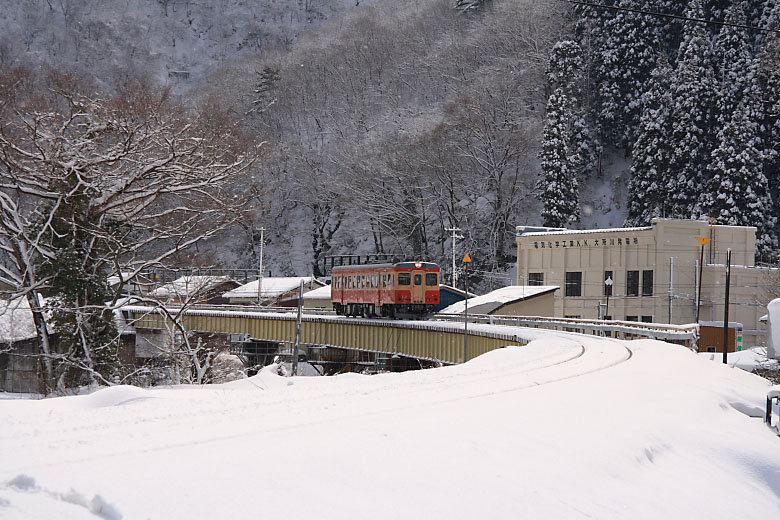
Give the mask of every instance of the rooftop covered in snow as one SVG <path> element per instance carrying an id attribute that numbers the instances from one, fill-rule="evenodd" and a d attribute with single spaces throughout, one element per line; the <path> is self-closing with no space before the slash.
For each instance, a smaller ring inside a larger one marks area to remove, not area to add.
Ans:
<path id="1" fill-rule="evenodd" d="M 196 276 L 184 276 L 175 280 L 156 289 L 149 294 L 153 297 L 160 298 L 184 298 L 207 293 L 222 284 L 233 281 L 227 276 Z"/>
<path id="2" fill-rule="evenodd" d="M 302 282 L 306 285 L 314 284 L 320 286 L 324 285 L 311 275 L 306 277 L 266 277 L 262 278 L 261 292 L 260 297 L 264 299 L 278 297 L 292 291 L 297 290 Z M 223 294 L 224 298 L 234 299 L 257 298 L 259 279 L 243 285 Z"/>
<path id="3" fill-rule="evenodd" d="M 468 299 L 469 312 L 476 314 L 491 314 L 508 305 L 538 297 L 545 294 L 549 294 L 559 289 L 559 286 L 510 286 L 498 289 L 484 295 L 473 297 Z M 465 301 L 459 301 L 440 311 L 444 313 L 460 314 L 465 312 Z"/>

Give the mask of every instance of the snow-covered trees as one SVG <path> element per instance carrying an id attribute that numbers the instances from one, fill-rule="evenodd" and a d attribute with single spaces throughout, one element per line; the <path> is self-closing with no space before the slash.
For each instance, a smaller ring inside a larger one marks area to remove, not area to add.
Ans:
<path id="1" fill-rule="evenodd" d="M 168 102 L 165 93 L 150 93 L 144 87 L 130 88 L 108 99 L 81 95 L 61 77 L 48 95 L 6 100 L 0 133 L 0 249 L 11 259 L 8 266 L 0 265 L 0 271 L 15 282 L 33 310 L 47 368 L 48 383 L 53 386 L 57 375 L 59 386 L 112 381 L 116 376 L 115 347 L 118 340 L 113 325 L 113 310 L 124 284 L 147 266 L 159 263 L 225 228 L 241 214 L 242 198 L 233 188 L 252 163 L 252 154 L 233 126 L 223 119 L 189 114 Z M 36 293 L 47 296 L 60 348 L 54 349 Z M 106 280 L 111 273 L 120 276 L 119 288 L 111 293 Z"/>
<path id="2" fill-rule="evenodd" d="M 672 84 L 673 103 L 671 115 L 671 151 L 669 169 L 672 176 L 666 189 L 673 200 L 669 217 L 689 218 L 700 214 L 699 198 L 705 178 L 703 173 L 709 160 L 709 154 L 712 148 L 713 107 L 715 87 L 710 36 L 700 23 L 687 22 L 684 31 L 677 64 Z M 702 19 L 703 15 L 699 0 L 693 0 L 687 12 L 689 17 Z"/>
<path id="3" fill-rule="evenodd" d="M 557 43 L 553 48 L 547 74 L 553 92 L 548 99 L 546 117 L 539 156 L 542 176 L 539 182 L 540 199 L 544 206 L 542 213 L 544 226 L 563 227 L 570 223 L 580 221 L 579 204 L 578 178 L 592 166 L 595 154 L 590 147 L 589 130 L 578 98 L 581 94 L 584 64 L 580 47 L 576 42 L 568 40 Z"/>
<path id="4" fill-rule="evenodd" d="M 712 161 L 709 166 L 712 175 L 707 188 L 703 206 L 710 216 L 716 217 L 718 224 L 752 226 L 757 226 L 757 248 L 761 252 L 776 248 L 777 244 L 771 234 L 777 218 L 772 214 L 772 203 L 768 190 L 768 183 L 762 168 L 762 154 L 756 130 L 756 124 L 750 120 L 746 106 L 751 100 L 745 99 L 736 108 L 731 119 L 719 133 L 719 144 L 712 154 Z"/>
<path id="5" fill-rule="evenodd" d="M 576 173 L 572 169 L 569 153 L 570 147 L 570 132 L 569 123 L 571 116 L 570 98 L 559 87 L 550 96 L 547 106 L 547 119 L 543 133 L 542 147 L 539 155 L 542 173 L 539 185 L 540 198 L 544 206 L 542 211 L 543 225 L 551 227 L 564 227 L 568 224 L 579 220 L 579 204 Z"/>
<path id="6" fill-rule="evenodd" d="M 665 215 L 668 202 L 668 192 L 666 188 L 671 173 L 668 168 L 670 152 L 670 114 L 673 101 L 671 92 L 672 70 L 667 60 L 661 56 L 651 78 L 648 90 L 643 99 L 643 109 L 637 138 L 632 149 L 631 180 L 629 186 L 628 214 L 626 225 L 636 226 L 649 224 L 652 218 Z"/>
<path id="7" fill-rule="evenodd" d="M 636 0 L 619 0 L 616 4 L 617 8 L 630 10 L 618 10 L 605 23 L 605 37 L 597 74 L 601 81 L 598 97 L 601 101 L 599 105 L 599 120 L 603 135 L 607 142 L 618 147 L 631 146 L 641 113 L 641 98 L 661 47 L 658 31 L 658 17 L 632 11 L 643 8 L 648 2 Z"/>

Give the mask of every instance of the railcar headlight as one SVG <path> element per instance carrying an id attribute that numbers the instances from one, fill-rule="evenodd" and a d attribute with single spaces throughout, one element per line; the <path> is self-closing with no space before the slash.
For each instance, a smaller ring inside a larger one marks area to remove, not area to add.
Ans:
<path id="1" fill-rule="evenodd" d="M 422 263 L 420 262 L 416 262 L 415 265 L 416 268 L 420 268 L 422 267 Z"/>

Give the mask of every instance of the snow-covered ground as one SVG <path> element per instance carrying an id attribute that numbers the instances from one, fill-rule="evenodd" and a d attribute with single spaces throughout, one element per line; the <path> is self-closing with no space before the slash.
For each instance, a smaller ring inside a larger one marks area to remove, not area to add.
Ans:
<path id="1" fill-rule="evenodd" d="M 255 377 L 221 385 L 147 390 L 124 386 L 105 389 L 90 395 L 41 400 L 0 400 L 0 518 L 48 519 L 307 518 L 510 518 L 689 519 L 778 518 L 780 514 L 780 437 L 761 421 L 769 382 L 741 370 L 709 361 L 681 347 L 649 340 L 628 342 L 551 332 L 526 346 L 500 349 L 462 365 L 393 375 L 281 378 L 271 368 Z"/>

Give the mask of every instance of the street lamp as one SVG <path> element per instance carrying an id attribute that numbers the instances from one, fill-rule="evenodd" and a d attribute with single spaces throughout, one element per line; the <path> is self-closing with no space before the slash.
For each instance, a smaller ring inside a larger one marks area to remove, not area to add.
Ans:
<path id="1" fill-rule="evenodd" d="M 611 293 L 612 289 L 613 281 L 609 275 L 604 282 L 605 286 L 606 300 L 606 308 L 604 317 L 607 319 L 609 310 L 609 297 Z"/>

